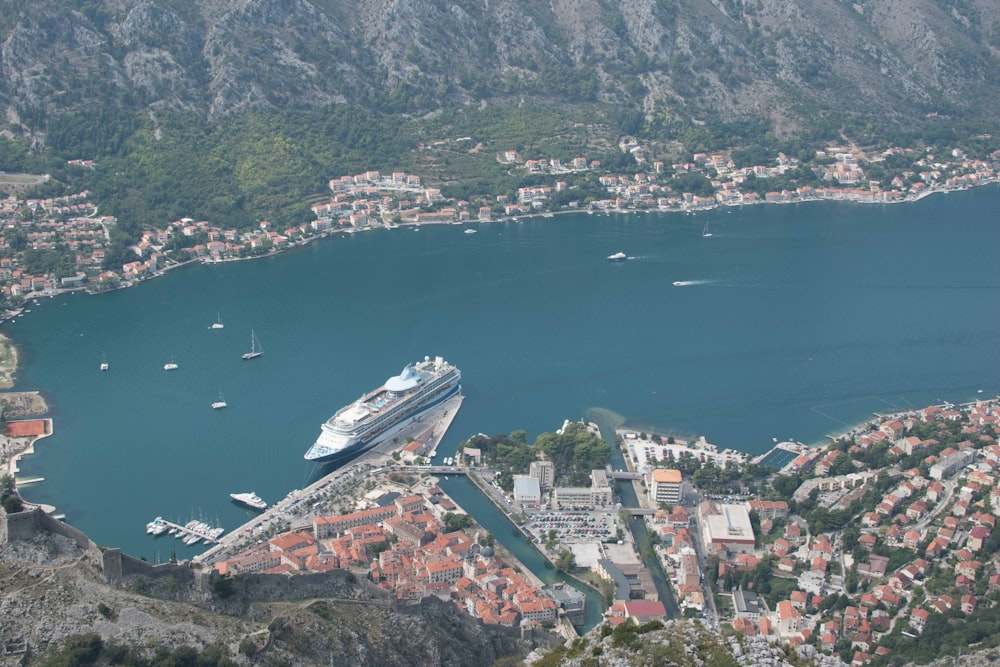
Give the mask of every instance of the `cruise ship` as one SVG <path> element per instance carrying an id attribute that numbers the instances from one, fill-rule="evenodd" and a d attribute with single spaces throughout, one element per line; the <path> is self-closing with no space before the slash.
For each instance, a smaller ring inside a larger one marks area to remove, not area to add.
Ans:
<path id="1" fill-rule="evenodd" d="M 426 356 L 423 361 L 407 365 L 399 375 L 391 377 L 381 386 L 341 409 L 323 424 L 318 438 L 305 454 L 305 459 L 318 463 L 326 463 L 339 456 L 369 448 L 400 431 L 420 415 L 461 390 L 459 370 L 439 356 L 432 359 Z"/>

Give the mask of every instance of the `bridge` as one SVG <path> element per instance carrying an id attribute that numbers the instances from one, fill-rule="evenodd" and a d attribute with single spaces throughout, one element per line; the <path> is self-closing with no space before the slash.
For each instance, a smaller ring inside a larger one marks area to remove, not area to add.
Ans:
<path id="1" fill-rule="evenodd" d="M 621 508 L 628 513 L 634 517 L 643 516 L 653 516 L 658 511 L 657 509 L 639 508 Z"/>
<path id="2" fill-rule="evenodd" d="M 613 479 L 630 480 L 641 480 L 644 476 L 640 473 L 621 471 L 616 471 L 612 470 L 607 473 L 608 477 Z"/>

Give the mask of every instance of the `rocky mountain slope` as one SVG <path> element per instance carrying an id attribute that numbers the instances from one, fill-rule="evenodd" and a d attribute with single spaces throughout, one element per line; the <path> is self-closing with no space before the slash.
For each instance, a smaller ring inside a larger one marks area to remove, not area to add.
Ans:
<path id="1" fill-rule="evenodd" d="M 222 600 L 214 591 L 203 591 L 170 578 L 157 581 L 135 578 L 118 587 L 108 583 L 100 573 L 100 553 L 95 549 L 83 549 L 67 538 L 43 532 L 30 539 L 0 544 L 0 631 L 4 644 L 0 653 L 0 665 L 24 664 L 26 655 L 43 658 L 59 650 L 67 638 L 96 632 L 107 646 L 130 647 L 148 656 L 155 651 L 171 653 L 184 645 L 198 650 L 213 645 L 241 664 L 312 665 L 324 664 L 386 666 L 490 665 L 503 656 L 524 654 L 532 644 L 520 641 L 517 630 L 483 625 L 451 605 L 435 599 L 416 606 L 394 607 L 386 602 L 367 598 L 364 585 L 328 587 L 326 594 L 338 599 L 315 597 L 292 599 L 287 590 L 254 580 L 249 587 L 237 577 L 234 594 Z"/>
<path id="2" fill-rule="evenodd" d="M 412 113 L 500 98 L 536 97 L 551 102 L 607 101 L 646 111 L 649 117 L 712 115 L 728 120 L 754 114 L 775 120 L 777 128 L 792 130 L 824 114 L 906 122 L 935 113 L 990 119 L 1000 97 L 1000 0 L 645 0 L 553 0 L 547 4 L 524 0 L 163 0 L 79 0 L 73 3 L 0 1 L 0 107 L 5 111 L 6 128 L 41 130 L 50 114 L 103 103 L 135 108 L 190 110 L 208 116 L 261 108 L 306 108 L 346 102 L 381 110 Z"/>

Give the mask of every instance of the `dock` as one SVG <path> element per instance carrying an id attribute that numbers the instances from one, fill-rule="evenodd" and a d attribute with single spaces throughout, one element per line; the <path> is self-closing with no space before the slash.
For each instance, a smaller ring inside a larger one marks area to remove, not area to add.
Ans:
<path id="1" fill-rule="evenodd" d="M 40 476 L 35 476 L 37 477 L 15 478 L 15 486 L 24 486 L 37 483 L 44 481 L 45 478 Z"/>
<path id="2" fill-rule="evenodd" d="M 211 565 L 224 560 L 262 540 L 258 533 L 277 520 L 293 526 L 310 520 L 309 509 L 316 501 L 339 493 L 339 487 L 347 482 L 357 474 L 363 474 L 371 466 L 378 466 L 374 474 L 395 469 L 395 465 L 389 456 L 400 446 L 385 442 L 365 452 L 346 465 L 331 471 L 304 489 L 296 489 L 242 526 L 229 532 L 225 537 L 213 541 L 213 545 L 203 553 L 194 557 L 194 561 Z M 405 440 L 415 430 L 432 427 L 432 435 L 426 445 L 432 451 L 436 451 L 461 406 L 464 397 L 459 394 L 451 397 L 427 413 L 421 422 L 397 435 L 399 440 Z M 449 474 L 463 474 L 465 469 L 455 466 L 405 466 L 406 471 Z"/>
<path id="3" fill-rule="evenodd" d="M 158 517 L 159 522 L 167 526 L 169 533 L 169 529 L 173 529 L 176 531 L 171 535 L 175 537 L 181 536 L 188 537 L 198 537 L 200 541 L 213 544 L 219 544 L 218 537 L 197 528 L 190 528 L 184 525 L 177 524 Z"/>

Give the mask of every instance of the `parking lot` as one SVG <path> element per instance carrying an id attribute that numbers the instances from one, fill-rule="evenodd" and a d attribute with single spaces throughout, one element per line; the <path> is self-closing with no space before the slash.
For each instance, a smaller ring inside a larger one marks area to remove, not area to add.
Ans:
<path id="1" fill-rule="evenodd" d="M 544 543 L 551 531 L 555 531 L 557 542 L 564 544 L 579 542 L 605 541 L 616 535 L 618 527 L 617 516 L 610 512 L 598 512 L 572 511 L 570 512 L 547 512 L 529 513 L 524 528 L 539 543 Z"/>

